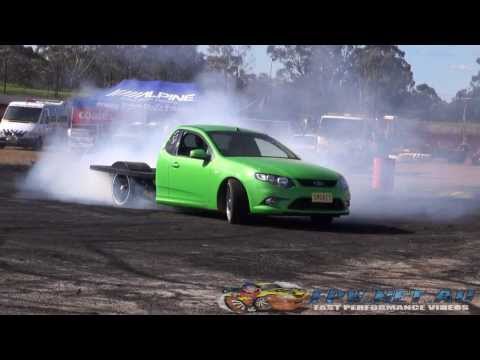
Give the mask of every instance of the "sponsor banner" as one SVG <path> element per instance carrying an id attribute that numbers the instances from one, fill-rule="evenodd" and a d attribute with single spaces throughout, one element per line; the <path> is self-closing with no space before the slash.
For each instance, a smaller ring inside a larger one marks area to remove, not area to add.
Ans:
<path id="1" fill-rule="evenodd" d="M 196 94 L 192 93 L 188 94 L 178 94 L 170 93 L 159 91 L 139 91 L 124 89 L 117 89 L 105 95 L 108 97 L 114 97 L 121 98 L 125 100 L 130 100 L 138 102 L 143 101 L 172 102 L 170 103 L 181 102 L 193 102 Z"/>
<path id="2" fill-rule="evenodd" d="M 112 88 L 98 91 L 87 97 L 73 99 L 72 103 L 73 107 L 72 122 L 75 126 L 79 124 L 101 123 L 114 120 L 115 112 L 119 112 L 124 113 L 130 111 L 134 111 L 136 115 L 140 116 L 152 113 L 169 113 L 178 111 L 181 107 L 189 106 L 196 101 L 198 92 L 195 84 L 191 83 L 177 83 L 161 81 L 148 81 L 124 80 Z"/>
<path id="3" fill-rule="evenodd" d="M 196 102 L 198 94 L 197 86 L 192 83 L 177 83 L 161 81 L 147 81 L 125 80 L 111 88 L 98 91 L 87 97 L 74 99 L 74 103 L 80 106 L 83 104 L 110 103 L 132 102 L 135 103 L 148 103 L 152 106 L 158 106 L 162 104 L 182 104 L 186 105 Z"/>
<path id="4" fill-rule="evenodd" d="M 72 115 L 72 125 L 85 125 L 102 122 L 101 123 L 109 122 L 113 120 L 115 116 L 115 112 L 111 110 L 100 107 L 91 107 L 87 108 L 73 108 Z"/>

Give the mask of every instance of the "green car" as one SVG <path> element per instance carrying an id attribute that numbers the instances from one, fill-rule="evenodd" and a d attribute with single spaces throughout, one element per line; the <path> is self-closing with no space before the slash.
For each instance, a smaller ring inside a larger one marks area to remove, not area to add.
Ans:
<path id="1" fill-rule="evenodd" d="M 106 171 L 114 174 L 112 191 L 114 203 L 120 206 L 128 204 L 133 198 L 134 188 L 151 189 L 158 204 L 215 210 L 224 213 L 229 223 L 243 223 L 252 215 L 282 215 L 311 216 L 312 220 L 321 224 L 330 223 L 334 217 L 349 214 L 350 194 L 348 185 L 343 176 L 332 170 L 304 162 L 288 148 L 268 135 L 239 128 L 213 125 L 193 125 L 177 127 L 160 151 L 155 169 L 151 169 L 148 165 L 141 163 L 118 162 L 110 166 L 90 166 L 95 170 Z"/>

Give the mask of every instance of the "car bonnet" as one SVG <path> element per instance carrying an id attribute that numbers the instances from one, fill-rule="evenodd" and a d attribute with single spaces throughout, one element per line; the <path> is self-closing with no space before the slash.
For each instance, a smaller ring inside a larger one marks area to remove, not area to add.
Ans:
<path id="1" fill-rule="evenodd" d="M 337 180 L 339 175 L 333 170 L 309 163 L 298 160 L 282 158 L 254 157 L 230 157 L 229 160 L 233 162 L 247 166 L 256 172 L 265 173 L 299 179 L 312 179 L 333 180 Z"/>

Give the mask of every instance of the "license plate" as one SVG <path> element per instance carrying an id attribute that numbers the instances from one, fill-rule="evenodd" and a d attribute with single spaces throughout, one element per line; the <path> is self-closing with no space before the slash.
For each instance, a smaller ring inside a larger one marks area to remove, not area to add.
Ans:
<path id="1" fill-rule="evenodd" d="M 333 197 L 331 193 L 312 193 L 312 202 L 315 203 L 332 203 L 333 201 Z"/>

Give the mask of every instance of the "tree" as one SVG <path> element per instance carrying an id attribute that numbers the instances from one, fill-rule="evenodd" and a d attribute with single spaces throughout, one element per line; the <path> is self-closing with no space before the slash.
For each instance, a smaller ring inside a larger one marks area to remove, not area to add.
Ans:
<path id="1" fill-rule="evenodd" d="M 355 46 L 347 45 L 329 45 L 325 46 L 303 45 L 269 45 L 267 51 L 273 61 L 279 61 L 283 66 L 277 73 L 277 78 L 284 82 L 284 86 L 291 87 L 294 98 L 290 97 L 293 104 L 300 107 L 302 113 L 309 116 L 318 115 L 324 112 L 341 110 L 355 105 L 351 98 L 351 71 L 350 57 Z"/>
<path id="2" fill-rule="evenodd" d="M 453 119 L 459 120 L 463 119 L 463 114 L 465 110 L 465 115 L 467 119 L 471 119 L 468 121 L 480 121 L 480 69 L 477 74 L 473 75 L 470 82 L 470 86 L 467 88 L 459 90 L 454 97 L 449 105 L 449 109 Z M 476 62 L 480 65 L 480 58 L 477 58 Z"/>
<path id="3" fill-rule="evenodd" d="M 2 70 L 3 88 L 3 92 L 6 93 L 6 87 L 8 79 L 8 64 L 9 60 L 10 50 L 8 46 L 1 46 L 0 49 L 0 56 L 3 60 L 3 63 L 1 64 Z"/>
<path id="4" fill-rule="evenodd" d="M 66 77 L 68 82 L 68 87 L 71 89 L 78 87 L 85 76 L 94 62 L 95 58 L 97 54 L 95 46 L 75 45 L 66 46 L 65 51 L 66 51 L 67 59 L 65 70 L 66 70 Z"/>
<path id="5" fill-rule="evenodd" d="M 44 65 L 43 59 L 35 53 L 31 47 L 29 47 L 18 45 L 5 45 L 0 47 L 0 54 L 2 61 L 0 64 L 0 68 L 2 83 L 5 92 L 6 83 L 10 82 L 25 86 L 32 86 L 37 85 L 39 77 L 37 73 L 41 72 L 40 67 Z"/>
<path id="6" fill-rule="evenodd" d="M 103 45 L 95 47 L 97 53 L 89 75 L 89 79 L 95 86 L 106 87 L 111 86 L 122 79 L 124 74 L 123 67 L 121 60 L 123 54 L 121 46 L 115 45 Z"/>
<path id="7" fill-rule="evenodd" d="M 423 84 L 417 85 L 415 89 L 415 92 L 419 94 L 426 101 L 430 103 L 438 103 L 442 101 L 442 100 L 437 94 L 435 90 L 435 89 L 424 83 Z"/>
<path id="8" fill-rule="evenodd" d="M 480 97 L 480 69 L 477 74 L 473 76 L 472 77 L 470 84 L 472 88 L 472 92 L 476 95 L 478 94 Z M 477 58 L 476 62 L 480 65 L 480 58 Z"/>
<path id="9" fill-rule="evenodd" d="M 207 51 L 207 56 L 206 61 L 208 70 L 214 72 L 223 74 L 224 78 L 224 83 L 225 89 L 228 89 L 229 80 L 234 80 L 235 90 L 241 90 L 246 87 L 251 76 L 249 73 L 251 69 L 248 57 L 251 47 L 250 45 L 242 45 L 238 46 L 230 45 L 209 45 Z"/>
<path id="10" fill-rule="evenodd" d="M 196 76 L 204 69 L 205 64 L 205 60 L 202 54 L 198 52 L 197 46 L 193 45 L 164 45 L 160 46 L 149 46 L 145 48 L 145 75 L 150 78 L 155 78 L 167 81 L 193 81 Z"/>
<path id="11" fill-rule="evenodd" d="M 355 48 L 352 53 L 352 64 L 353 70 L 357 77 L 357 83 L 359 92 L 360 102 L 365 103 L 370 113 L 375 116 L 382 112 L 398 111 L 406 100 L 414 85 L 413 75 L 410 64 L 405 60 L 405 53 L 396 46 L 392 45 L 385 46 L 379 45 L 368 45 Z"/>
<path id="12" fill-rule="evenodd" d="M 277 76 L 283 80 L 293 82 L 304 77 L 310 73 L 310 69 L 312 57 L 313 47 L 312 45 L 269 45 L 267 48 L 267 52 L 273 61 L 278 61 L 284 65 L 282 69 L 278 70 Z"/>
<path id="13" fill-rule="evenodd" d="M 38 45 L 38 52 L 47 62 L 47 72 L 51 80 L 54 84 L 54 89 L 56 96 L 65 86 L 70 89 L 77 88 L 83 78 L 94 62 L 97 53 L 94 46 L 78 45 Z"/>
<path id="14" fill-rule="evenodd" d="M 410 93 L 408 101 L 405 101 L 404 112 L 414 116 L 423 120 L 442 119 L 442 111 L 445 112 L 445 107 L 446 103 L 439 97 L 435 90 L 435 89 L 424 83 L 416 86 Z"/>

